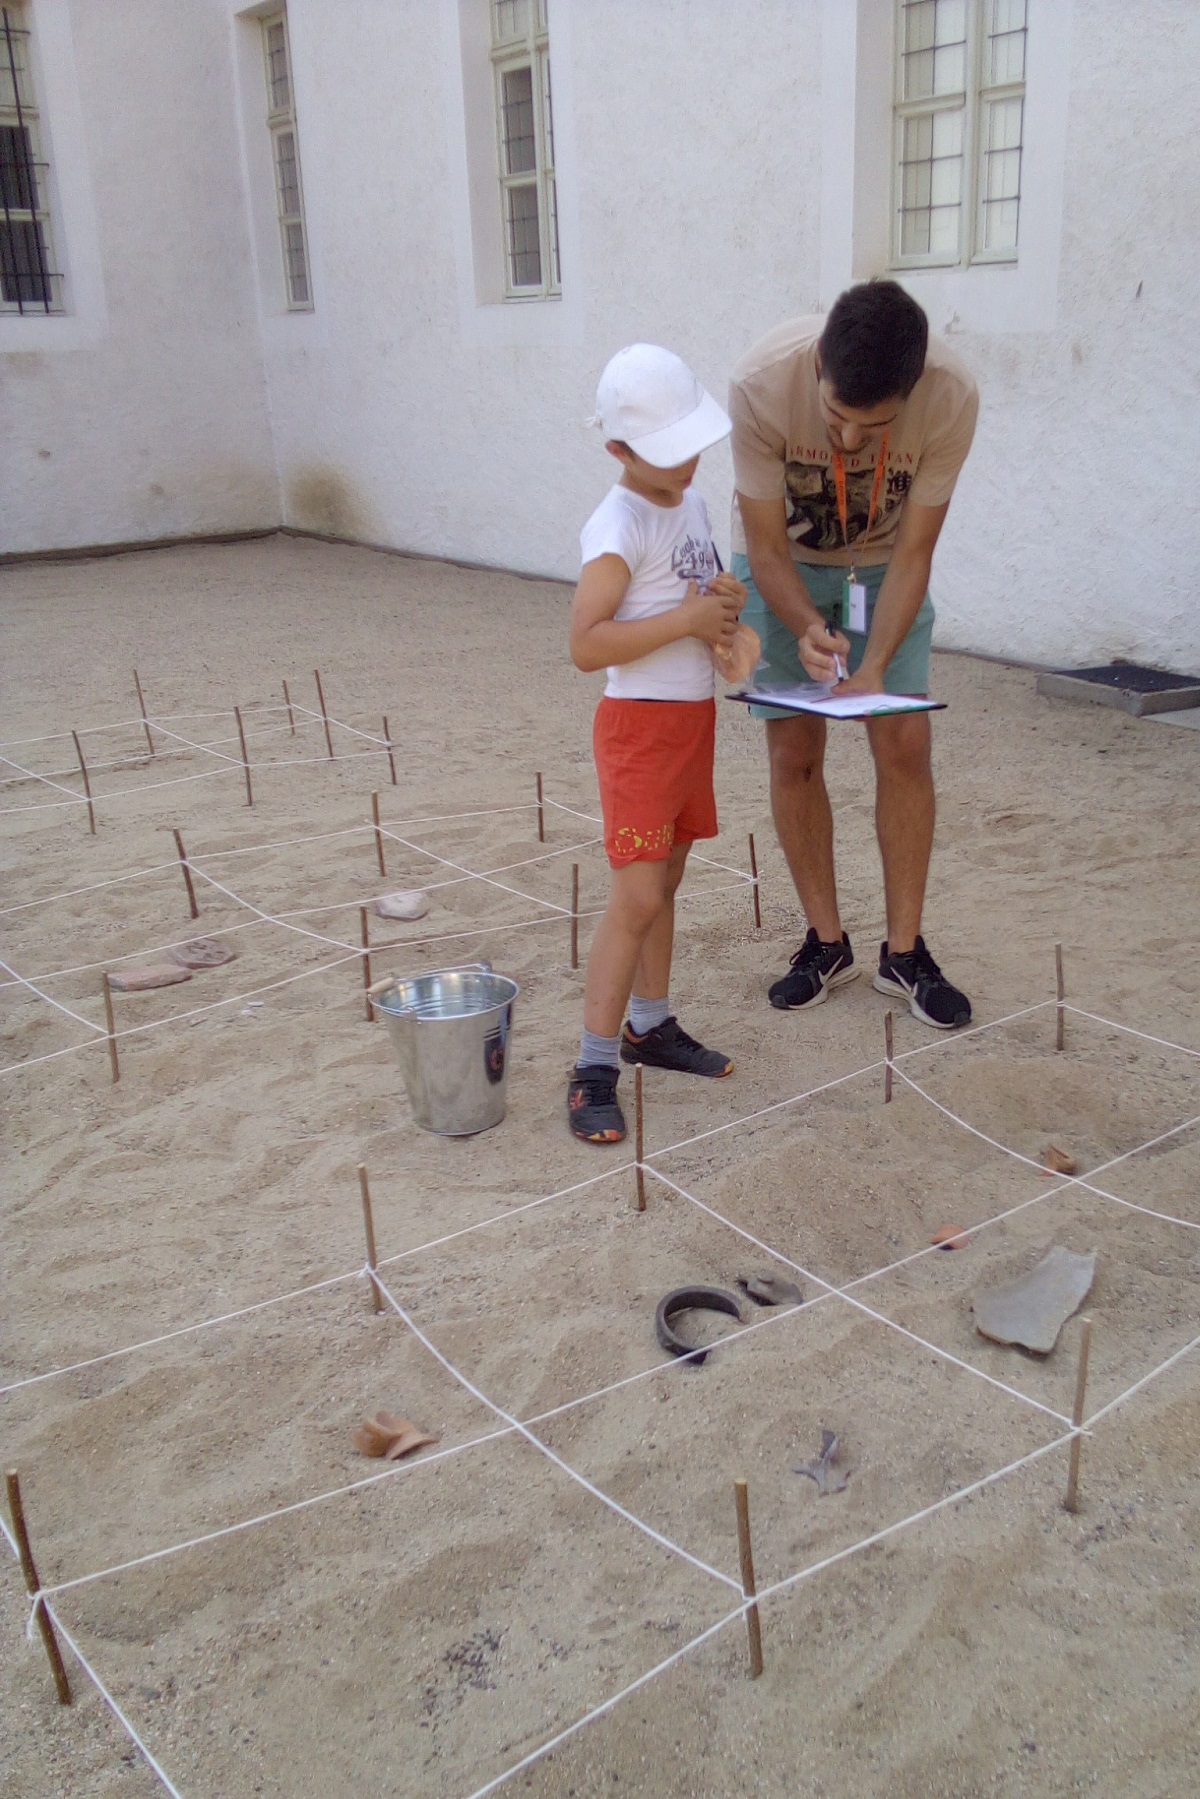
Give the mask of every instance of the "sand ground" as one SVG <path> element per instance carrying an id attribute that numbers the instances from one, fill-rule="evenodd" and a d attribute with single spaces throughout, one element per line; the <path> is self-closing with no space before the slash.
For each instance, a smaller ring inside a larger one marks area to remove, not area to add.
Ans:
<path id="1" fill-rule="evenodd" d="M 50 1058 L 5 1075 L 3 1382 L 16 1382 L 328 1279 L 335 1283 L 233 1321 L 7 1392 L 0 1403 L 4 1465 L 19 1467 L 44 1582 L 72 1580 L 375 1473 L 349 1443 L 356 1421 L 379 1406 L 413 1416 L 452 1451 L 501 1427 L 393 1314 L 374 1317 L 356 1270 L 364 1257 L 355 1165 L 368 1164 L 386 1283 L 417 1326 L 497 1406 L 535 1427 L 552 1452 L 695 1560 L 653 1541 L 512 1432 L 298 1513 L 63 1593 L 61 1617 L 187 1799 L 366 1794 L 468 1795 L 726 1615 L 735 1601 L 734 1477 L 749 1479 L 760 1587 L 819 1562 L 1055 1440 L 1072 1402 L 1079 1322 L 1046 1361 L 984 1343 L 972 1327 L 971 1292 L 1060 1244 L 1098 1251 L 1089 1412 L 1112 1400 L 1200 1332 L 1200 1130 L 1183 1131 L 1096 1178 L 1110 1198 L 1054 1186 L 950 1120 L 902 1081 L 885 1109 L 878 1070 L 885 1003 L 864 978 L 805 1016 L 773 1013 L 763 992 L 797 942 L 798 912 L 771 830 L 759 727 L 723 703 L 716 773 L 723 834 L 684 888 L 673 995 L 683 1022 L 737 1059 L 725 1084 L 647 1076 L 647 1147 L 661 1172 L 711 1213 L 653 1177 L 639 1217 L 628 1153 L 575 1145 L 561 1118 L 582 993 L 561 913 L 578 863 L 584 913 L 603 905 L 607 870 L 594 838 L 589 716 L 597 684 L 568 667 L 563 587 L 284 538 L 2 570 L 7 742 L 131 718 L 136 665 L 153 713 L 231 753 L 235 701 L 250 730 L 255 806 L 246 808 L 240 773 L 160 734 L 153 765 L 137 728 L 88 737 L 99 826 L 31 780 L 2 787 L 6 961 L 84 1019 L 102 1023 L 101 968 L 197 930 L 228 931 L 238 959 L 183 986 L 116 1000 L 123 1040 L 116 1088 L 100 1035 L 11 982 L 0 990 L 4 1064 Z M 1196 1465 L 1200 1388 L 1192 1356 L 1100 1423 L 1085 1448 L 1082 1510 L 1063 1512 L 1064 1448 L 764 1605 L 765 1676 L 747 1680 L 744 1629 L 736 1621 L 511 1783 L 532 1795 L 1114 1795 L 1172 1799 L 1200 1788 Z M 925 934 L 986 1025 L 1053 995 L 1053 944 L 1064 943 L 1070 999 L 1084 1010 L 1200 1051 L 1200 894 L 1195 853 L 1200 734 L 1039 699 L 1028 671 L 939 656 L 936 752 L 941 812 Z M 1072 1014 L 1062 1056 L 1046 1009 L 953 1042 L 897 1017 L 902 1068 L 943 1106 L 1025 1156 L 1054 1141 L 1095 1169 L 1200 1113 L 1200 1060 Z M 366 818 L 376 788 L 391 829 L 387 887 L 439 885 L 421 925 L 388 927 L 376 973 L 484 956 L 520 983 L 504 1126 L 471 1140 L 440 1139 L 414 1128 L 385 1032 L 363 1019 L 357 908 L 381 889 Z M 74 1709 L 58 1709 L 13 1560 L 0 1553 L 4 1793 L 136 1799 L 162 1790 L 76 1667 Z M 667 1288 L 771 1267 L 751 1236 L 800 1265 L 807 1306 L 738 1338 L 697 1370 L 668 1363 L 653 1341 L 653 1306 Z M 868 971 L 883 924 L 869 766 L 859 728 L 839 727 L 830 748 L 844 916 Z M 317 664 L 333 715 L 399 741 L 397 785 L 363 738 L 280 726 L 280 681 L 308 708 Z M 850 1484 L 826 1499 L 792 1470 L 839 1430 Z M 3 754 L 78 791 L 69 737 L 4 748 Z M 190 926 L 171 829 L 202 867 L 200 925 Z M 962 1253 L 914 1256 L 948 1220 L 985 1227 Z M 752 829 L 762 869 L 762 930 L 739 878 Z M 825 1092 L 713 1136 L 700 1134 L 835 1080 Z M 540 846 L 530 802 L 538 769 L 554 806 Z M 529 1210 L 517 1208 L 600 1173 L 607 1178 Z M 520 864 L 493 886 L 457 876 Z"/>

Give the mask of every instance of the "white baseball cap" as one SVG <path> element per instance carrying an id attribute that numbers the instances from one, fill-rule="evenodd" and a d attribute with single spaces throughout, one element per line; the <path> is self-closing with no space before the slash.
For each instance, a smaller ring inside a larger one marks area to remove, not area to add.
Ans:
<path id="1" fill-rule="evenodd" d="M 660 346 L 638 342 L 619 351 L 606 365 L 598 385 L 595 416 L 588 422 L 600 428 L 606 440 L 624 441 L 641 458 L 659 469 L 679 466 L 728 435 L 732 428 L 730 419 L 680 357 Z"/>

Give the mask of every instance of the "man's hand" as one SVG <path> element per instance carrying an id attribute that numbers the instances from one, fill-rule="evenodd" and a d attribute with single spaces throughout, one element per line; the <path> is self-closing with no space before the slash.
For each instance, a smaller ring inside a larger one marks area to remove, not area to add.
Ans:
<path id="1" fill-rule="evenodd" d="M 838 681 L 837 658 L 841 659 L 843 667 L 850 652 L 850 643 L 844 635 L 820 618 L 814 620 L 797 640 L 800 662 L 811 679 L 830 686 Z"/>
<path id="2" fill-rule="evenodd" d="M 686 635 L 695 637 L 714 647 L 726 646 L 732 642 L 739 612 L 745 597 L 746 589 L 732 577 L 718 575 L 707 591 L 702 592 L 694 581 L 690 583 L 679 609 L 687 623 Z M 718 582 L 730 582 L 735 593 L 718 587 Z"/>

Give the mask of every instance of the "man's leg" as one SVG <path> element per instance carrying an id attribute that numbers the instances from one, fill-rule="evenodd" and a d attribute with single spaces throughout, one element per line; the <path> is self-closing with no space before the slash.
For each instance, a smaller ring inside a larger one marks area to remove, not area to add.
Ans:
<path id="1" fill-rule="evenodd" d="M 883 866 L 889 952 L 900 954 L 911 952 L 921 929 L 921 919 L 932 847 L 935 818 L 935 796 L 931 762 L 931 732 L 928 714 L 909 714 L 867 720 L 867 731 L 876 771 L 876 828 Z"/>
<path id="2" fill-rule="evenodd" d="M 772 812 L 776 831 L 806 917 L 824 944 L 840 941 L 842 932 L 837 899 L 833 846 L 833 818 L 823 773 L 826 738 L 826 722 L 816 715 L 766 720 Z"/>

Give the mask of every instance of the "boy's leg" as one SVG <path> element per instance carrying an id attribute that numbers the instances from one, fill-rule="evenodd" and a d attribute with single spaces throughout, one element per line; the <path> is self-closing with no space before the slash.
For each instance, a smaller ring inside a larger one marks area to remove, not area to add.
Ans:
<path id="1" fill-rule="evenodd" d="M 674 920 L 674 898 L 683 876 L 691 844 L 687 842 L 673 847 L 665 864 L 658 865 L 664 870 L 662 898 L 658 912 L 643 942 L 632 984 L 632 992 L 642 999 L 667 1001 L 673 950 Z"/>
<path id="2" fill-rule="evenodd" d="M 621 1060 L 719 1079 L 733 1072 L 733 1061 L 721 1052 L 705 1048 L 680 1027 L 669 1007 L 669 988 L 673 943 L 675 894 L 684 873 L 691 839 L 674 846 L 667 863 L 663 903 L 645 940 L 637 966 L 633 991 L 630 998 L 630 1020 L 621 1037 Z"/>
<path id="3" fill-rule="evenodd" d="M 603 1144 L 622 1141 L 626 1133 L 625 1120 L 616 1096 L 620 1065 L 620 1031 L 645 941 L 663 907 L 667 876 L 666 859 L 634 861 L 612 868 L 609 903 L 593 938 L 586 975 L 584 1021 L 580 1058 L 568 1086 L 568 1120 L 572 1133 L 582 1140 Z"/>
<path id="4" fill-rule="evenodd" d="M 593 938 L 586 975 L 584 1014 L 584 1028 L 604 1038 L 618 1036 L 645 946 L 664 908 L 670 862 L 666 860 L 634 861 L 612 870 L 609 902 Z M 669 976 L 670 951 L 667 947 L 667 972 Z"/>

